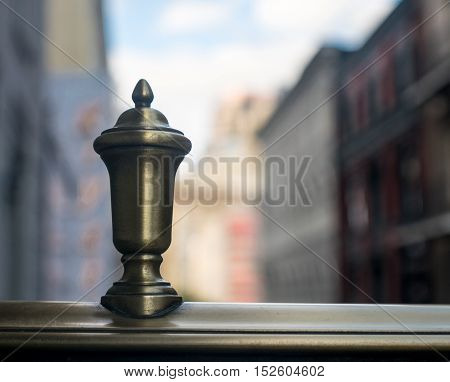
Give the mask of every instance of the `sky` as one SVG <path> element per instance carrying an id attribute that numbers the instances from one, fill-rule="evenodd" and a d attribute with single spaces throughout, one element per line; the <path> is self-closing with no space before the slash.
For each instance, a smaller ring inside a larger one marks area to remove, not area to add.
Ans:
<path id="1" fill-rule="evenodd" d="M 305 66 L 321 45 L 325 44 L 350 49 L 358 47 L 397 4 L 398 0 L 227 0 L 105 0 L 104 5 L 108 64 L 115 88 L 122 99 L 131 103 L 131 93 L 137 81 L 141 78 L 148 79 L 156 98 L 152 106 L 165 114 L 173 128 L 183 131 L 193 142 L 192 157 L 197 161 L 204 151 L 209 140 L 215 113 L 221 101 L 236 94 L 253 93 L 264 95 L 276 95 L 294 85 Z M 129 107 L 119 100 L 115 100 L 118 113 Z"/>

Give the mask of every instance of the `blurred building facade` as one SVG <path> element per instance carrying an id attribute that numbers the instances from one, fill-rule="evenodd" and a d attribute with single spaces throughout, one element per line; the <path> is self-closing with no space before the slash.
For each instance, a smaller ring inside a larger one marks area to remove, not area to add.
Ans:
<path id="1" fill-rule="evenodd" d="M 111 126 L 109 91 L 93 77 L 108 82 L 106 66 L 100 1 L 7 1 L 0 6 L 0 126 L 4 139 L 0 141 L 2 158 L 0 176 L 0 242 L 3 248 L 0 258 L 0 299 L 78 299 L 119 262 L 112 253 L 107 172 L 92 148 L 92 140 L 104 129 Z M 96 299 L 105 291 L 98 287 L 87 299 Z M 80 65 L 91 73 L 80 70 Z"/>
<path id="2" fill-rule="evenodd" d="M 337 49 L 325 47 L 321 49 L 305 69 L 299 81 L 283 99 L 266 125 L 259 134 L 263 143 L 265 159 L 278 158 L 289 168 L 285 176 L 272 176 L 266 185 L 266 202 L 262 205 L 263 210 L 270 218 L 264 217 L 261 237 L 262 245 L 261 267 L 264 273 L 265 300 L 270 301 L 297 302 L 334 302 L 339 300 L 339 281 L 334 269 L 338 268 L 338 239 L 339 219 L 336 197 L 337 191 L 336 156 L 336 99 L 331 99 L 320 107 L 319 111 L 313 112 L 336 89 L 338 81 L 338 71 L 345 53 Z M 275 195 L 282 186 L 291 191 L 296 181 L 296 174 L 304 165 L 308 165 L 307 172 L 303 180 L 308 194 L 308 199 L 297 199 L 291 203 L 292 194 L 280 203 L 268 203 L 269 195 Z M 296 166 L 292 168 L 292 158 L 296 158 Z"/>
<path id="3" fill-rule="evenodd" d="M 450 22 L 449 6 L 435 12 L 444 5 L 445 1 L 402 1 L 362 47 L 351 55 L 341 70 L 342 87 L 351 81 L 339 95 L 339 135 L 341 230 L 341 265 L 343 273 L 362 289 L 364 294 L 342 280 L 344 301 L 371 302 L 367 295 L 380 302 L 441 303 L 450 301 L 450 283 L 447 275 L 450 270 L 450 170 L 449 154 L 450 144 L 449 126 L 450 74 Z"/>
<path id="4" fill-rule="evenodd" d="M 40 2 L 19 1 L 5 1 L 0 7 L 0 129 L 2 137 L 0 141 L 0 241 L 2 250 L 0 256 L 0 298 L 33 299 L 38 296 L 41 276 L 41 237 L 44 233 L 42 224 L 43 216 L 43 202 L 45 198 L 41 174 L 45 172 L 54 155 L 51 135 L 48 131 L 46 110 L 47 106 L 43 96 L 43 80 L 44 74 L 42 44 L 42 38 L 22 20 L 18 15 L 24 18 L 40 29 L 43 27 L 43 9 Z"/>
<path id="5" fill-rule="evenodd" d="M 246 159 L 256 156 L 260 149 L 257 140 L 257 132 L 273 110 L 274 100 L 269 97 L 242 94 L 225 99 L 218 108 L 213 125 L 213 132 L 210 144 L 205 155 L 196 166 L 193 179 L 178 182 L 174 212 L 173 241 L 163 264 L 164 275 L 188 298 L 203 301 L 221 301 L 254 302 L 263 299 L 259 262 L 257 256 L 259 252 L 258 233 L 261 217 L 255 209 L 245 204 L 243 191 L 254 197 L 259 190 L 254 186 L 257 182 L 257 169 L 251 164 L 244 169 Z M 187 184 L 195 184 L 194 200 L 189 201 L 193 188 L 186 187 Z M 179 171 L 182 179 L 183 171 Z"/>
<path id="6" fill-rule="evenodd" d="M 327 302 L 337 301 L 360 302 L 444 303 L 450 301 L 450 284 L 447 276 L 450 269 L 450 198 L 449 131 L 450 36 L 449 10 L 444 1 L 405 0 L 392 12 L 359 49 L 349 52 L 323 47 L 308 65 L 299 81 L 281 102 L 260 135 L 264 144 L 266 157 L 277 156 L 288 162 L 288 156 L 312 158 L 304 180 L 312 205 L 278 206 L 264 205 L 264 212 L 272 218 L 264 220 L 261 238 L 264 249 L 262 260 L 265 271 L 266 299 L 270 301 Z M 284 182 L 294 182 L 290 179 L 272 181 L 267 190 L 272 192 Z M 336 269 L 355 284 L 357 288 L 331 269 Z"/>
<path id="7" fill-rule="evenodd" d="M 104 84 L 110 83 L 106 62 L 102 7 L 101 0 L 72 0 L 68 1 L 46 0 L 45 15 L 45 26 L 46 34 L 52 43 L 45 44 L 45 53 L 47 73 L 46 82 L 47 94 L 52 112 L 52 122 L 54 134 L 60 146 L 64 148 L 64 159 L 70 169 L 71 183 L 64 182 L 64 172 L 50 172 L 48 182 L 49 205 L 47 213 L 48 237 L 44 258 L 44 266 L 47 271 L 43 284 L 42 298 L 76 300 L 82 296 L 120 263 L 112 245 L 109 185 L 107 171 L 92 146 L 94 139 L 104 130 L 114 125 L 111 109 L 111 92 Z M 110 283 L 94 289 L 85 299 L 97 301 Z"/>

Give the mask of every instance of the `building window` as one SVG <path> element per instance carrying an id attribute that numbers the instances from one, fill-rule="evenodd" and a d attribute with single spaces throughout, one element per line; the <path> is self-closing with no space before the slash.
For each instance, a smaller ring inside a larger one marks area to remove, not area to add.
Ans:
<path id="1" fill-rule="evenodd" d="M 417 219 L 423 215 L 423 192 L 421 172 L 422 171 L 417 142 L 412 136 L 404 139 L 398 147 L 398 178 L 400 194 L 400 219 L 404 222 L 408 222 Z"/>

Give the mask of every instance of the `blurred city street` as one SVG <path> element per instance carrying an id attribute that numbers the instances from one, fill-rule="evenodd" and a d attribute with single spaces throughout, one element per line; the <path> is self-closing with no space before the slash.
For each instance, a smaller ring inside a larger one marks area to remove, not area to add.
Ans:
<path id="1" fill-rule="evenodd" d="M 232 302 L 359 303 L 450 303 L 450 7 L 445 0 L 386 0 L 371 2 L 354 0 L 301 2 L 285 0 L 180 1 L 102 0 L 0 0 L 0 144 L 0 299 L 97 301 L 120 275 L 120 256 L 112 242 L 110 187 L 107 171 L 91 144 L 102 131 L 113 127 L 121 112 L 132 107 L 131 92 L 139 78 L 147 78 L 155 94 L 154 106 L 168 118 L 170 127 L 182 131 L 192 141 L 193 149 L 179 169 L 175 187 L 172 245 L 164 255 L 162 274 L 187 301 Z"/>

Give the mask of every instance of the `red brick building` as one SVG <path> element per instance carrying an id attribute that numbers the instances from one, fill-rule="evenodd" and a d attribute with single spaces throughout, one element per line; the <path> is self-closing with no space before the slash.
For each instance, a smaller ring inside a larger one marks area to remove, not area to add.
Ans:
<path id="1" fill-rule="evenodd" d="M 450 161 L 450 120 L 449 116 L 450 80 L 449 8 L 444 1 L 411 1 L 403 1 L 374 33 L 360 49 L 350 54 L 342 67 L 340 76 L 343 89 L 338 96 L 339 145 L 338 149 L 340 181 L 339 203 L 341 234 L 341 271 L 360 288 L 363 293 L 346 281 L 342 281 L 343 301 L 368 302 L 372 298 L 379 302 L 430 303 L 450 302 Z"/>

